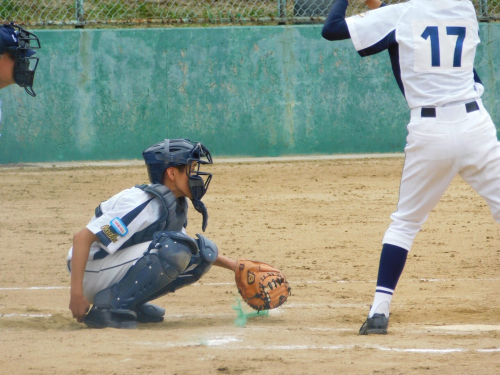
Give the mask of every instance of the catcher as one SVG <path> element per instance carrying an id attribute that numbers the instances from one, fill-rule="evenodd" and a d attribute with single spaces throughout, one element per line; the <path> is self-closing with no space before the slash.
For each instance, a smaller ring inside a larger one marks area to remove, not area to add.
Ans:
<path id="1" fill-rule="evenodd" d="M 243 260 L 237 261 L 218 254 L 218 248 L 214 242 L 199 233 L 195 240 L 186 234 L 188 202 L 186 198 L 190 199 L 194 207 L 203 217 L 202 231 L 206 229 L 208 217 L 207 209 L 201 200 L 209 186 L 213 174 L 201 171 L 201 167 L 212 163 L 210 152 L 203 144 L 185 139 L 167 139 L 146 149 L 143 153 L 151 184 L 137 186 L 124 190 L 97 206 L 95 214 L 86 227 L 75 234 L 67 259 L 67 267 L 71 274 L 70 309 L 75 319 L 93 328 L 135 328 L 138 323 L 156 323 L 164 321 L 165 309 L 148 302 L 194 283 L 209 271 L 213 264 L 234 271 L 238 289 L 244 300 L 253 308 L 260 311 L 278 307 L 286 301 L 290 291 L 288 284 L 280 271 L 264 263 Z"/>

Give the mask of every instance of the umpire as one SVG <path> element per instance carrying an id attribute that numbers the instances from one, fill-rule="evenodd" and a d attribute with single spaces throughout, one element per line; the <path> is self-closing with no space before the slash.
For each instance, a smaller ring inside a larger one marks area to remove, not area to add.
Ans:
<path id="1" fill-rule="evenodd" d="M 33 85 L 36 69 L 38 65 L 39 58 L 34 56 L 36 54 L 35 50 L 40 48 L 40 42 L 37 36 L 12 22 L 9 24 L 0 25 L 0 89 L 15 83 L 26 90 L 29 95 L 33 97 L 36 95 L 33 89 Z"/>

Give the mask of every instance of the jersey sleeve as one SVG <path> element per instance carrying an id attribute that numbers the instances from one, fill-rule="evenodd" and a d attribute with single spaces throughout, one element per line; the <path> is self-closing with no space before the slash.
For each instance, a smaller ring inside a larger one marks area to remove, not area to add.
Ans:
<path id="1" fill-rule="evenodd" d="M 369 56 L 381 52 L 389 47 L 389 41 L 394 40 L 394 36 L 397 24 L 400 18 L 408 7 L 408 2 L 394 5 L 381 7 L 346 19 L 347 24 L 352 41 L 355 48 L 361 56 Z"/>
<path id="2" fill-rule="evenodd" d="M 86 227 L 98 237 L 102 247 L 109 253 L 113 253 L 118 249 L 132 236 L 137 232 L 154 222 L 159 216 L 159 212 L 154 212 L 155 204 L 150 204 L 153 199 L 149 197 L 144 192 L 140 191 L 118 197 L 115 202 L 103 202 L 102 216 L 94 219 Z M 125 226 L 126 234 L 122 235 L 112 228 L 111 221 L 118 217 Z"/>
<path id="3" fill-rule="evenodd" d="M 345 18 L 346 11 L 348 4 L 348 0 L 336 0 L 331 9 L 328 15 L 322 30 L 322 36 L 326 39 L 331 41 L 349 39 L 350 37 Z"/>

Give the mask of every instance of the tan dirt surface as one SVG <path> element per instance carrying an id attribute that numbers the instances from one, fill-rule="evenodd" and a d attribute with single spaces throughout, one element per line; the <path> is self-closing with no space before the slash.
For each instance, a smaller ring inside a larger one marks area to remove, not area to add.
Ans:
<path id="1" fill-rule="evenodd" d="M 135 330 L 89 329 L 73 320 L 69 309 L 69 276 L 65 268 L 65 259 L 74 233 L 86 225 L 98 204 L 121 190 L 147 181 L 145 167 L 53 168 L 0 168 L 1 207 L 0 222 L 0 374 L 449 374 L 500 374 L 500 258 L 498 226 L 494 221 L 485 202 L 460 179 L 456 178 L 418 235 L 393 300 L 388 336 L 358 336 L 357 332 L 365 318 L 373 297 L 383 234 L 396 207 L 403 158 L 222 164 L 211 167 L 215 175 L 205 200 L 210 216 L 206 235 L 217 243 L 222 254 L 235 258 L 249 258 L 267 262 L 281 269 L 289 279 L 293 294 L 285 305 L 266 316 L 249 319 L 245 327 L 236 327 L 233 306 L 238 296 L 232 273 L 216 266 L 198 283 L 155 301 L 167 309 L 164 323 L 144 325 Z M 192 236 L 201 231 L 201 215 L 190 209 L 188 233 Z"/>

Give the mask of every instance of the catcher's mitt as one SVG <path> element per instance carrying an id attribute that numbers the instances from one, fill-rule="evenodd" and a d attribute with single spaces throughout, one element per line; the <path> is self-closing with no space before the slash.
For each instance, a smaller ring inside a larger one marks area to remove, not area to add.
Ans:
<path id="1" fill-rule="evenodd" d="M 237 269 L 235 276 L 236 283 L 240 294 L 245 302 L 251 307 L 256 310 L 267 310 L 276 308 L 285 303 L 290 293 L 291 289 L 283 274 L 277 269 L 268 264 L 262 262 L 246 260 L 238 260 Z"/>

